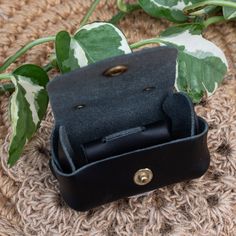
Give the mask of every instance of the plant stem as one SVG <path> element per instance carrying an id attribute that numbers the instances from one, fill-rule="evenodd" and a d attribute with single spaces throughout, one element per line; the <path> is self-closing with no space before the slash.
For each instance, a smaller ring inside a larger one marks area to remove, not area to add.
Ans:
<path id="1" fill-rule="evenodd" d="M 58 69 L 58 67 L 56 55 L 54 52 L 50 57 L 49 59 L 49 63 L 44 66 L 43 67 L 44 71 L 48 72 L 54 68 Z"/>
<path id="2" fill-rule="evenodd" d="M 149 44 L 158 44 L 162 43 L 162 40 L 159 38 L 150 38 L 152 39 L 148 39 L 140 41 L 136 43 L 130 45 L 131 50 L 132 49 L 135 49 L 146 45 Z"/>
<path id="3" fill-rule="evenodd" d="M 124 0 L 117 0 L 117 5 L 120 11 L 125 13 L 129 13 L 135 10 L 140 9 L 141 9 L 141 7 L 138 3 L 132 4 L 125 3 Z"/>
<path id="4" fill-rule="evenodd" d="M 5 70 L 20 57 L 30 49 L 37 45 L 52 41 L 56 40 L 55 39 L 55 36 L 50 36 L 48 37 L 37 39 L 27 44 L 19 50 L 13 55 L 8 58 L 3 64 L 0 68 L 0 72 L 4 71 Z"/>
<path id="5" fill-rule="evenodd" d="M 183 10 L 185 14 L 191 14 L 191 13 L 199 10 L 207 6 L 211 6 L 211 5 L 215 6 L 228 7 L 236 8 L 236 2 L 229 1 L 225 0 L 207 0 L 205 1 L 190 5 L 190 6 L 184 8 L 184 10 Z"/>
<path id="6" fill-rule="evenodd" d="M 48 65 L 43 66 L 44 71 L 47 72 L 48 72 L 54 68 L 54 66 L 50 63 L 46 64 Z"/>
<path id="7" fill-rule="evenodd" d="M 142 9 L 140 8 L 142 7 L 138 4 L 126 4 L 122 1 L 117 0 L 117 4 L 120 11 L 114 16 L 109 21 L 109 23 L 111 23 L 115 25 L 128 14 L 136 10 Z"/>
<path id="8" fill-rule="evenodd" d="M 87 24 L 89 17 L 91 16 L 95 9 L 98 4 L 99 4 L 100 0 L 94 0 L 85 16 L 83 18 L 80 24 L 80 27 L 85 26 L 83 25 Z"/>
<path id="9" fill-rule="evenodd" d="M 123 2 L 125 1 L 122 0 L 117 0 L 117 5 L 120 11 L 123 12 L 127 13 L 127 4 Z"/>
<path id="10" fill-rule="evenodd" d="M 0 80 L 10 80 L 11 79 L 13 75 L 9 73 L 4 73 L 6 74 L 0 74 Z"/>
<path id="11" fill-rule="evenodd" d="M 120 11 L 118 13 L 109 20 L 109 24 L 110 23 L 114 25 L 118 24 L 119 21 L 127 15 L 127 13 Z"/>
<path id="12" fill-rule="evenodd" d="M 191 13 L 191 16 L 201 16 L 206 15 L 215 14 L 221 10 L 221 7 L 217 6 L 208 6 L 206 7 L 205 7 L 197 11 L 193 11 L 195 12 Z"/>
<path id="13" fill-rule="evenodd" d="M 7 83 L 3 84 L 0 84 L 0 95 L 2 95 L 7 92 L 11 93 L 10 94 L 14 92 L 15 88 L 13 83 Z"/>
<path id="14" fill-rule="evenodd" d="M 224 22 L 227 20 L 222 16 L 213 16 L 215 17 L 211 17 L 207 19 L 207 20 L 203 22 L 204 28 L 206 28 L 211 25 L 217 23 Z"/>

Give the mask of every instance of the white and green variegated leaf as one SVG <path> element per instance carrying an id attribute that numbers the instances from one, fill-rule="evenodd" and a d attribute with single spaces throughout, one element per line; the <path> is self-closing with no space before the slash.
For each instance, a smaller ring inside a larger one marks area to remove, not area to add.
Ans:
<path id="1" fill-rule="evenodd" d="M 160 18 L 164 18 L 170 21 L 175 22 L 186 22 L 189 18 L 183 13 L 183 9 L 188 6 L 195 3 L 202 1 L 200 0 L 138 0 L 138 1 L 140 5 L 144 10 L 146 12 L 150 15 L 154 17 Z"/>
<path id="2" fill-rule="evenodd" d="M 219 48 L 213 43 L 203 38 L 201 34 L 201 26 L 195 25 L 186 25 L 184 26 L 178 26 L 172 27 L 166 31 L 162 33 L 160 39 L 163 44 L 173 46 L 177 48 L 179 53 L 178 54 L 176 73 L 176 81 L 175 86 L 178 91 L 183 91 L 188 93 L 194 102 L 199 103 L 204 94 L 207 94 L 208 96 L 212 95 L 222 81 L 227 70 L 228 64 L 225 56 L 221 49 Z"/>
<path id="3" fill-rule="evenodd" d="M 228 7 L 223 7 L 223 15 L 226 20 L 236 19 L 236 8 Z M 236 2 L 236 0 L 231 0 L 232 2 Z"/>
<path id="4" fill-rule="evenodd" d="M 84 26 L 77 31 L 74 36 L 70 36 L 67 32 L 63 31 L 58 33 L 56 37 L 56 42 L 55 42 L 57 61 L 61 72 L 64 73 L 77 69 L 107 58 L 119 55 L 126 54 L 131 52 L 131 50 L 124 35 L 118 28 L 113 25 L 109 23 L 100 22 L 96 22 Z"/>
<path id="5" fill-rule="evenodd" d="M 15 90 L 11 97 L 10 108 L 10 116 L 12 129 L 12 133 L 11 140 L 9 148 L 9 157 L 8 162 L 10 166 L 14 165 L 19 158 L 22 153 L 23 149 L 25 145 L 32 137 L 38 128 L 41 121 L 46 111 L 48 103 L 48 98 L 46 90 L 46 85 L 49 79 L 46 72 L 41 68 L 35 65 L 23 65 L 15 70 L 12 77 L 12 81 L 15 87 Z"/>

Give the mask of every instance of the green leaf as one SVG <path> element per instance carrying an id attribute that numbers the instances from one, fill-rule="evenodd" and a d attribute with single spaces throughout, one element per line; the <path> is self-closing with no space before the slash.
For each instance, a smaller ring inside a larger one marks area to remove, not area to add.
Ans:
<path id="1" fill-rule="evenodd" d="M 179 50 L 177 61 L 176 75 L 176 79 L 175 88 L 179 91 L 187 92 L 190 96 L 194 102 L 198 103 L 201 99 L 204 94 L 207 94 L 208 96 L 212 95 L 222 81 L 227 70 L 228 65 L 226 58 L 224 54 L 216 45 L 209 41 L 203 38 L 200 32 L 200 26 L 192 25 L 187 25 L 183 26 L 178 26 L 172 27 L 166 31 L 162 33 L 160 39 L 164 45 L 175 46 Z"/>
<path id="2" fill-rule="evenodd" d="M 236 19 L 234 18 L 236 18 L 236 8 L 228 7 L 223 7 L 223 15 L 226 20 Z M 236 0 L 231 0 L 232 2 L 236 2 Z"/>
<path id="3" fill-rule="evenodd" d="M 12 81 L 15 87 L 15 91 L 12 95 L 10 105 L 10 116 L 12 128 L 12 132 L 11 141 L 9 148 L 9 155 L 8 164 L 12 167 L 19 158 L 23 151 L 25 145 L 32 137 L 38 128 L 40 123 L 46 112 L 48 103 L 48 98 L 46 90 L 46 85 L 49 80 L 46 72 L 41 68 L 35 65 L 31 65 L 27 64 L 29 65 L 24 65 L 18 68 L 13 72 Z"/>
<path id="4" fill-rule="evenodd" d="M 72 48 L 73 46 L 72 40 L 74 41 L 67 31 L 61 31 L 56 35 L 55 46 L 57 62 L 59 68 L 62 74 L 73 70 L 78 68 L 78 61 L 75 55 L 74 49 Z"/>
<path id="5" fill-rule="evenodd" d="M 200 0 L 138 0 L 138 1 L 140 5 L 144 10 L 146 12 L 150 15 L 154 17 L 160 18 L 164 18 L 170 21 L 175 22 L 186 22 L 189 18 L 183 13 L 183 9 L 188 6 L 189 6 L 194 3 L 200 2 Z"/>
<path id="6" fill-rule="evenodd" d="M 113 25 L 109 23 L 96 22 L 84 26 L 77 31 L 74 36 L 70 36 L 68 32 L 62 31 L 57 34 L 55 43 L 57 60 L 61 72 L 64 73 L 71 71 L 75 69 L 80 68 L 92 63 L 111 57 L 124 54 L 132 52 L 127 42 L 125 37 L 121 31 Z"/>

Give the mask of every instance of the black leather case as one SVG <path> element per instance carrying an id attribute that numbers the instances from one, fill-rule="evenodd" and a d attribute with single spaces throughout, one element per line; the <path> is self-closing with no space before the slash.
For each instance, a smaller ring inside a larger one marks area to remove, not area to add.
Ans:
<path id="1" fill-rule="evenodd" d="M 50 163 L 52 171 L 59 182 L 61 194 L 68 205 L 76 210 L 85 211 L 97 206 L 122 198 L 146 192 L 164 186 L 186 180 L 199 177 L 204 174 L 208 167 L 210 159 L 207 144 L 207 135 L 208 127 L 206 122 L 201 118 L 196 116 L 190 99 L 184 94 L 174 91 L 176 61 L 177 53 L 176 49 L 167 47 L 155 47 L 157 48 L 146 49 L 130 54 L 107 59 L 102 61 L 60 76 L 51 81 L 48 86 L 48 91 L 52 108 L 55 118 L 55 125 L 52 136 L 52 157 Z M 144 182 L 140 185 L 139 173 L 143 174 L 144 169 Z"/>

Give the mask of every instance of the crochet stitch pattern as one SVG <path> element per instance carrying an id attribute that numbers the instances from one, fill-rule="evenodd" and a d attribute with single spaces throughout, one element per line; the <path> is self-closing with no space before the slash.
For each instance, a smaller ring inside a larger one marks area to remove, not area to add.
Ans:
<path id="1" fill-rule="evenodd" d="M 6 163 L 9 138 L 11 130 L 7 112 L 9 103 L 9 94 L 0 97 L 0 144 L 1 148 L 0 159 L 0 236 L 15 236 L 32 235 L 43 236 L 47 235 L 74 236 L 80 235 L 107 236 L 119 235 L 124 236 L 156 236 L 161 235 L 184 236 L 234 236 L 236 232 L 236 80 L 236 21 L 209 27 L 204 36 L 212 41 L 224 51 L 228 60 L 230 69 L 223 84 L 214 95 L 206 99 L 196 106 L 197 113 L 206 119 L 209 124 L 208 144 L 211 156 L 211 162 L 210 167 L 206 174 L 199 179 L 188 181 L 156 190 L 145 195 L 123 199 L 97 208 L 84 213 L 77 212 L 66 206 L 60 196 L 57 182 L 51 173 L 48 165 L 50 148 L 50 136 L 54 121 L 51 109 L 49 108 L 38 132 L 26 147 L 23 156 L 13 168 L 9 169 Z M 61 30 L 65 29 L 73 33 L 79 28 L 79 23 L 89 8 L 91 1 L 83 0 L 20 0 L 0 0 L 0 65 L 8 57 L 28 42 L 37 38 L 52 35 Z M 140 10 L 129 15 L 118 25 L 127 37 L 130 43 L 156 36 L 170 24 L 163 20 L 155 20 Z M 53 45 L 49 43 L 34 48 L 9 68 L 9 71 L 18 65 L 24 63 L 33 63 L 44 66 L 48 60 L 48 55 L 53 51 Z M 89 21 L 109 20 L 117 12 L 115 0 L 102 0 Z M 55 71 L 51 73 L 51 77 L 55 76 Z"/>

